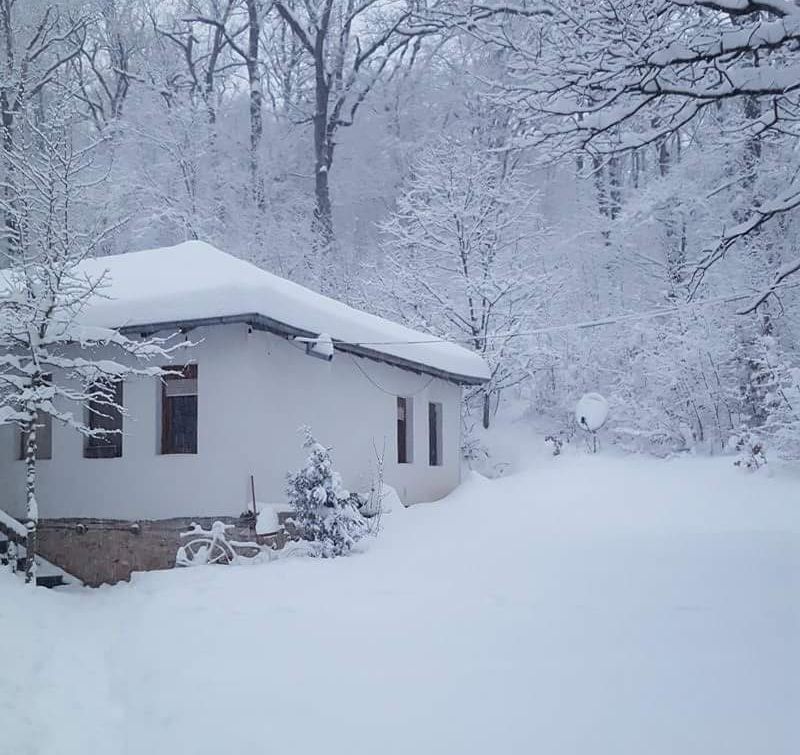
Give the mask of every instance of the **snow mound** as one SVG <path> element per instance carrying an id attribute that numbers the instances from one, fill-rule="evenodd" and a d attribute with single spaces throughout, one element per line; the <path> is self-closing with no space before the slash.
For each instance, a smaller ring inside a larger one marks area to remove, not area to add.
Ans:
<path id="1" fill-rule="evenodd" d="M 380 508 L 381 512 L 386 513 L 404 512 L 406 507 L 403 504 L 395 488 L 383 482 L 380 494 Z"/>
<path id="2" fill-rule="evenodd" d="M 261 535 L 272 534 L 276 532 L 280 529 L 279 514 L 291 511 L 291 507 L 285 504 L 279 503 L 257 503 L 258 513 L 256 523 L 256 534 Z"/>

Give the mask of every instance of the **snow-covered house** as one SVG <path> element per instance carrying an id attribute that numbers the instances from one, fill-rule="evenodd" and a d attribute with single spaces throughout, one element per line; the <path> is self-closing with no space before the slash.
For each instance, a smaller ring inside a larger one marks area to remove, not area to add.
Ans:
<path id="1" fill-rule="evenodd" d="M 108 271 L 109 286 L 84 313 L 85 324 L 117 328 L 130 335 L 174 334 L 196 345 L 180 350 L 173 363 L 185 368 L 175 379 L 137 378 L 119 387 L 126 415 L 96 420 L 118 424 L 124 432 L 104 442 L 88 439 L 68 428 L 48 423 L 41 432 L 38 488 L 42 519 L 155 520 L 179 517 L 234 516 L 249 508 L 254 489 L 258 501 L 282 502 L 287 471 L 297 468 L 304 456 L 298 429 L 307 424 L 322 443 L 332 447 L 336 465 L 350 489 L 369 489 L 379 455 L 384 458 L 384 478 L 406 503 L 438 499 L 459 483 L 460 407 L 463 386 L 483 383 L 488 377 L 486 364 L 473 352 L 352 308 L 287 281 L 199 241 L 85 262 L 92 276 Z M 10 425 L 0 427 L 0 508 L 20 517 L 24 514 L 24 474 L 19 431 Z"/>

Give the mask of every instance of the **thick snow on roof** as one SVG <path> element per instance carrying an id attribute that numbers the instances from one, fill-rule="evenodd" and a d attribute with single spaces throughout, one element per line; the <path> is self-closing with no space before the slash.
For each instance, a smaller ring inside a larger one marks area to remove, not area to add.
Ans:
<path id="1" fill-rule="evenodd" d="M 327 333 L 336 341 L 362 345 L 375 352 L 457 376 L 481 380 L 489 377 L 488 367 L 482 358 L 470 350 L 449 342 L 436 342 L 432 336 L 355 309 L 272 274 L 198 240 L 169 247 L 88 260 L 83 263 L 84 270 L 93 277 L 107 272 L 107 283 L 102 298 L 95 299 L 85 313 L 83 324 L 118 328 L 251 314 L 257 314 L 289 326 L 316 334 Z"/>

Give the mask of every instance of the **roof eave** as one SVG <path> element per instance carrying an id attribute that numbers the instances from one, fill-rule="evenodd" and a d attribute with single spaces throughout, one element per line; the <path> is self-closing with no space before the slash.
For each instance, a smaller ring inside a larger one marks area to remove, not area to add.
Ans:
<path id="1" fill-rule="evenodd" d="M 242 314 L 138 324 L 128 324 L 119 328 L 120 333 L 148 335 L 165 331 L 179 331 L 212 326 L 234 324 L 245 324 L 253 328 L 289 338 L 314 338 L 319 334 L 287 324 L 257 313 Z M 333 338 L 334 348 L 353 355 L 392 365 L 402 369 L 428 375 L 461 385 L 481 385 L 487 382 L 488 378 L 456 373 L 373 349 L 359 344 L 344 343 Z"/>

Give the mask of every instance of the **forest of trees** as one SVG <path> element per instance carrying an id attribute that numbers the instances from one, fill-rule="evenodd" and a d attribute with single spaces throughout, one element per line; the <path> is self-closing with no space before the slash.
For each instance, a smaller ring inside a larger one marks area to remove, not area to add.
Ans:
<path id="1" fill-rule="evenodd" d="M 566 431 L 573 403 L 584 391 L 600 391 L 613 407 L 608 431 L 618 444 L 662 453 L 693 448 L 716 452 L 756 437 L 779 457 L 800 457 L 799 249 L 800 9 L 792 0 L 527 0 L 495 4 L 440 0 L 0 0 L 0 201 L 3 266 L 14 266 L 45 250 L 56 269 L 83 255 L 105 255 L 201 239 L 332 297 L 466 344 L 487 356 L 494 377 L 470 402 L 467 427 L 491 423 L 499 407 L 512 405 L 551 432 Z"/>

